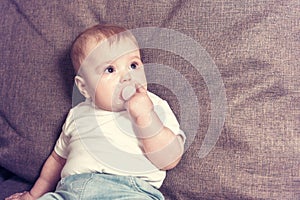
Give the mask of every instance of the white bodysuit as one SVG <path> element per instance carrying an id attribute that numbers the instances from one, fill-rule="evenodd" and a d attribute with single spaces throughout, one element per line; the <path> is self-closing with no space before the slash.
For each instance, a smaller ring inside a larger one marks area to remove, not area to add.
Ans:
<path id="1" fill-rule="evenodd" d="M 69 175 L 94 172 L 128 176 L 133 176 L 138 177 L 146 181 L 158 189 L 164 180 L 166 173 L 165 171 L 157 169 L 145 156 L 134 133 L 131 121 L 127 111 L 117 112 L 111 112 L 98 109 L 88 98 L 86 101 L 79 104 L 71 109 L 64 125 L 63 124 L 62 132 L 55 146 L 55 152 L 63 158 L 67 159 L 66 163 L 61 174 L 62 178 Z M 165 127 L 169 128 L 175 135 L 181 135 L 185 142 L 185 134 L 180 129 L 179 124 L 174 114 L 170 108 L 167 102 L 152 93 L 147 92 L 154 105 L 154 109 L 163 123 Z"/>

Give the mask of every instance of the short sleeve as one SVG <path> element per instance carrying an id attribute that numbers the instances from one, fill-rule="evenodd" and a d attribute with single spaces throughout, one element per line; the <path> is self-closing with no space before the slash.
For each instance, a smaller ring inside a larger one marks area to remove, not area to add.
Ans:
<path id="1" fill-rule="evenodd" d="M 72 127 L 74 126 L 73 119 L 72 110 L 71 110 L 68 115 L 66 120 L 62 128 L 62 131 L 57 141 L 56 142 L 56 146 L 55 144 L 54 151 L 60 156 L 66 159 L 68 156 L 68 147 L 70 139 L 70 134 L 72 131 Z"/>

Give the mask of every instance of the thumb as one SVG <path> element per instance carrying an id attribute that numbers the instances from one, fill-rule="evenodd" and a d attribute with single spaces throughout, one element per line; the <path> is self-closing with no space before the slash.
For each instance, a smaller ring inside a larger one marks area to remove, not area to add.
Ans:
<path id="1" fill-rule="evenodd" d="M 145 83 L 144 85 L 140 84 L 136 84 L 136 86 L 137 90 L 135 90 L 139 93 L 147 93 L 147 86 Z"/>

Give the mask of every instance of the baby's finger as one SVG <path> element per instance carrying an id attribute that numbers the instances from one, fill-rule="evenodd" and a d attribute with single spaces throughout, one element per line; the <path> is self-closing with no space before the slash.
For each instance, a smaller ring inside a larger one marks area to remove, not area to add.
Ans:
<path id="1" fill-rule="evenodd" d="M 4 199 L 6 200 L 10 200 L 19 199 L 20 196 L 24 194 L 24 192 L 20 193 L 16 193 Z"/>

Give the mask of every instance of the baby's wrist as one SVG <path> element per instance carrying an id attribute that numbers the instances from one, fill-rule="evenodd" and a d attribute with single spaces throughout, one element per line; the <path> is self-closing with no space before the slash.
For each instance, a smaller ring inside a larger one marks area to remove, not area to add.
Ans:
<path id="1" fill-rule="evenodd" d="M 150 112 L 143 115 L 137 117 L 135 121 L 134 125 L 136 136 L 140 139 L 144 139 L 152 137 L 156 135 L 162 130 L 164 126 L 160 119 L 154 110 L 151 110 Z"/>
<path id="2" fill-rule="evenodd" d="M 41 196 L 34 195 L 31 190 L 25 193 L 27 193 L 27 194 L 30 198 L 31 199 L 37 199 Z"/>

